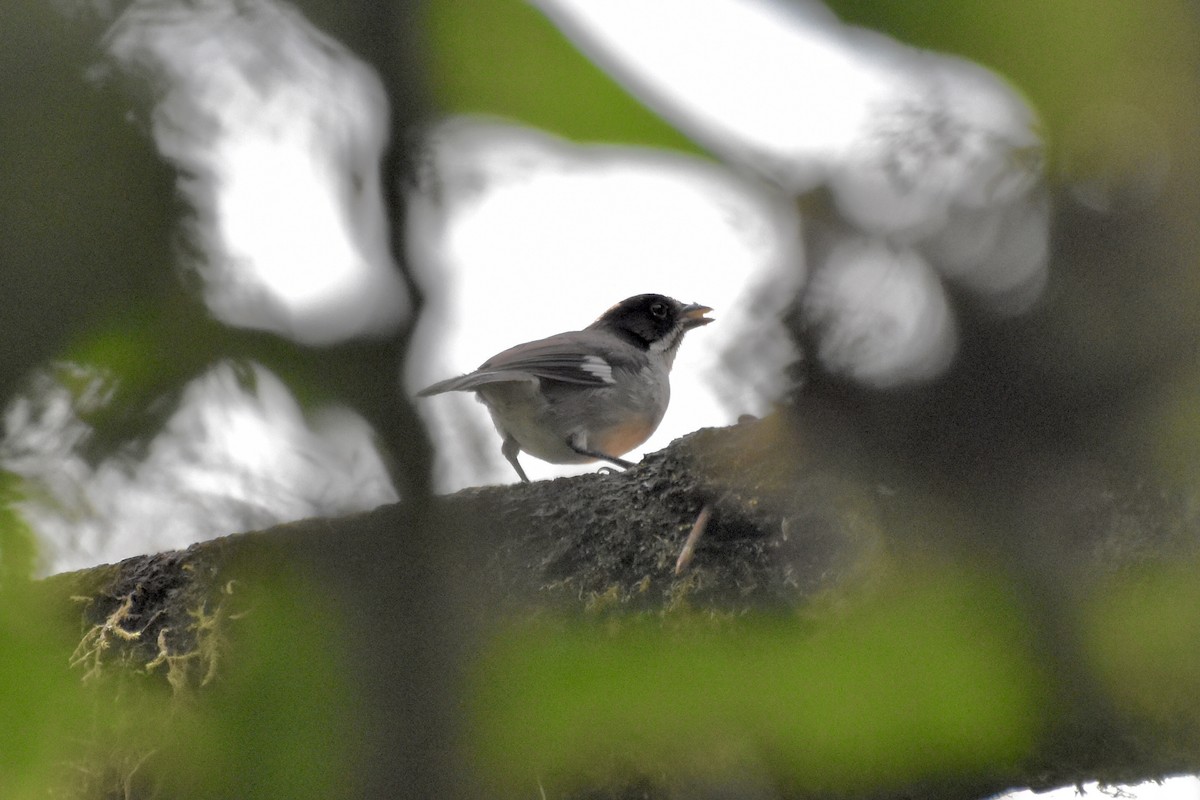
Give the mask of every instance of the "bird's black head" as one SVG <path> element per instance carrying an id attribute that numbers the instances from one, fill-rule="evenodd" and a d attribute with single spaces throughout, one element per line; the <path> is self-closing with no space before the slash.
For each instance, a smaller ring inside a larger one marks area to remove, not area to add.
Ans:
<path id="1" fill-rule="evenodd" d="M 642 349 L 674 349 L 688 330 L 710 323 L 714 320 L 704 316 L 711 308 L 697 304 L 686 304 L 660 294 L 642 294 L 624 300 L 609 309 L 591 325 L 588 329 L 608 329 Z"/>

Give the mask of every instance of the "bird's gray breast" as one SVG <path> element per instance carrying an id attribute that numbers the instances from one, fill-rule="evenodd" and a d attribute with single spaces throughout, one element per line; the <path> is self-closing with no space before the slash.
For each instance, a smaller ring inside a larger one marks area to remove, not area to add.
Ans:
<path id="1" fill-rule="evenodd" d="M 618 456 L 641 444 L 659 425 L 670 400 L 669 371 L 660 363 L 644 362 L 630 368 L 619 366 L 613 368 L 614 383 L 597 386 L 582 386 L 546 380 L 513 381 L 482 386 L 477 393 L 488 408 L 497 429 L 502 435 L 515 438 L 522 450 L 538 458 L 555 463 L 585 463 L 592 460 L 577 453 L 569 446 L 572 441 L 582 447 Z"/>

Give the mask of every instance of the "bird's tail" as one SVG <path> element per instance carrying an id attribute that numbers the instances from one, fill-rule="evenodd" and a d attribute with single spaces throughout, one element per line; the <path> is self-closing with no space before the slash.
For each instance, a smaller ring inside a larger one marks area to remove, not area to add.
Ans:
<path id="1" fill-rule="evenodd" d="M 463 390 L 470 388 L 468 379 L 473 376 L 469 375 L 464 375 L 444 380 L 433 384 L 417 392 L 416 397 L 426 397 L 447 392 Z"/>
<path id="2" fill-rule="evenodd" d="M 538 381 L 539 375 L 536 371 L 504 369 L 488 370 L 482 369 L 457 377 L 441 381 L 419 391 L 416 396 L 423 397 L 453 391 L 474 391 L 485 385 L 499 383 L 526 381 Z M 579 383 L 584 381 L 574 380 L 568 382 Z"/>

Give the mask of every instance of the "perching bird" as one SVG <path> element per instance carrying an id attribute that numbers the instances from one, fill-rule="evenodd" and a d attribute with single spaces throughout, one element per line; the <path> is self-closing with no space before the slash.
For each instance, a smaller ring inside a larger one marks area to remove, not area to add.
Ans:
<path id="1" fill-rule="evenodd" d="M 642 294 L 617 303 L 584 330 L 563 333 L 513 347 L 488 359 L 474 372 L 433 384 L 417 394 L 422 397 L 452 391 L 473 391 L 488 409 L 503 440 L 501 451 L 524 483 L 529 481 L 517 457 L 521 451 L 553 464 L 586 463 L 602 459 L 625 468 L 633 465 L 619 457 L 646 441 L 662 421 L 670 399 L 669 372 L 685 332 L 714 321 L 704 315 L 713 309 L 699 304 L 686 304 L 659 294 Z"/>

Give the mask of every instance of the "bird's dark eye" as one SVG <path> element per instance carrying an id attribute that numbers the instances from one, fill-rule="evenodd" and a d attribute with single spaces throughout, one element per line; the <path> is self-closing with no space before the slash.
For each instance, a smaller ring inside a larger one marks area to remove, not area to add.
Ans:
<path id="1" fill-rule="evenodd" d="M 658 318 L 662 318 L 667 317 L 668 309 L 665 303 L 659 302 L 655 302 L 650 307 L 650 311 L 652 315 Z"/>

